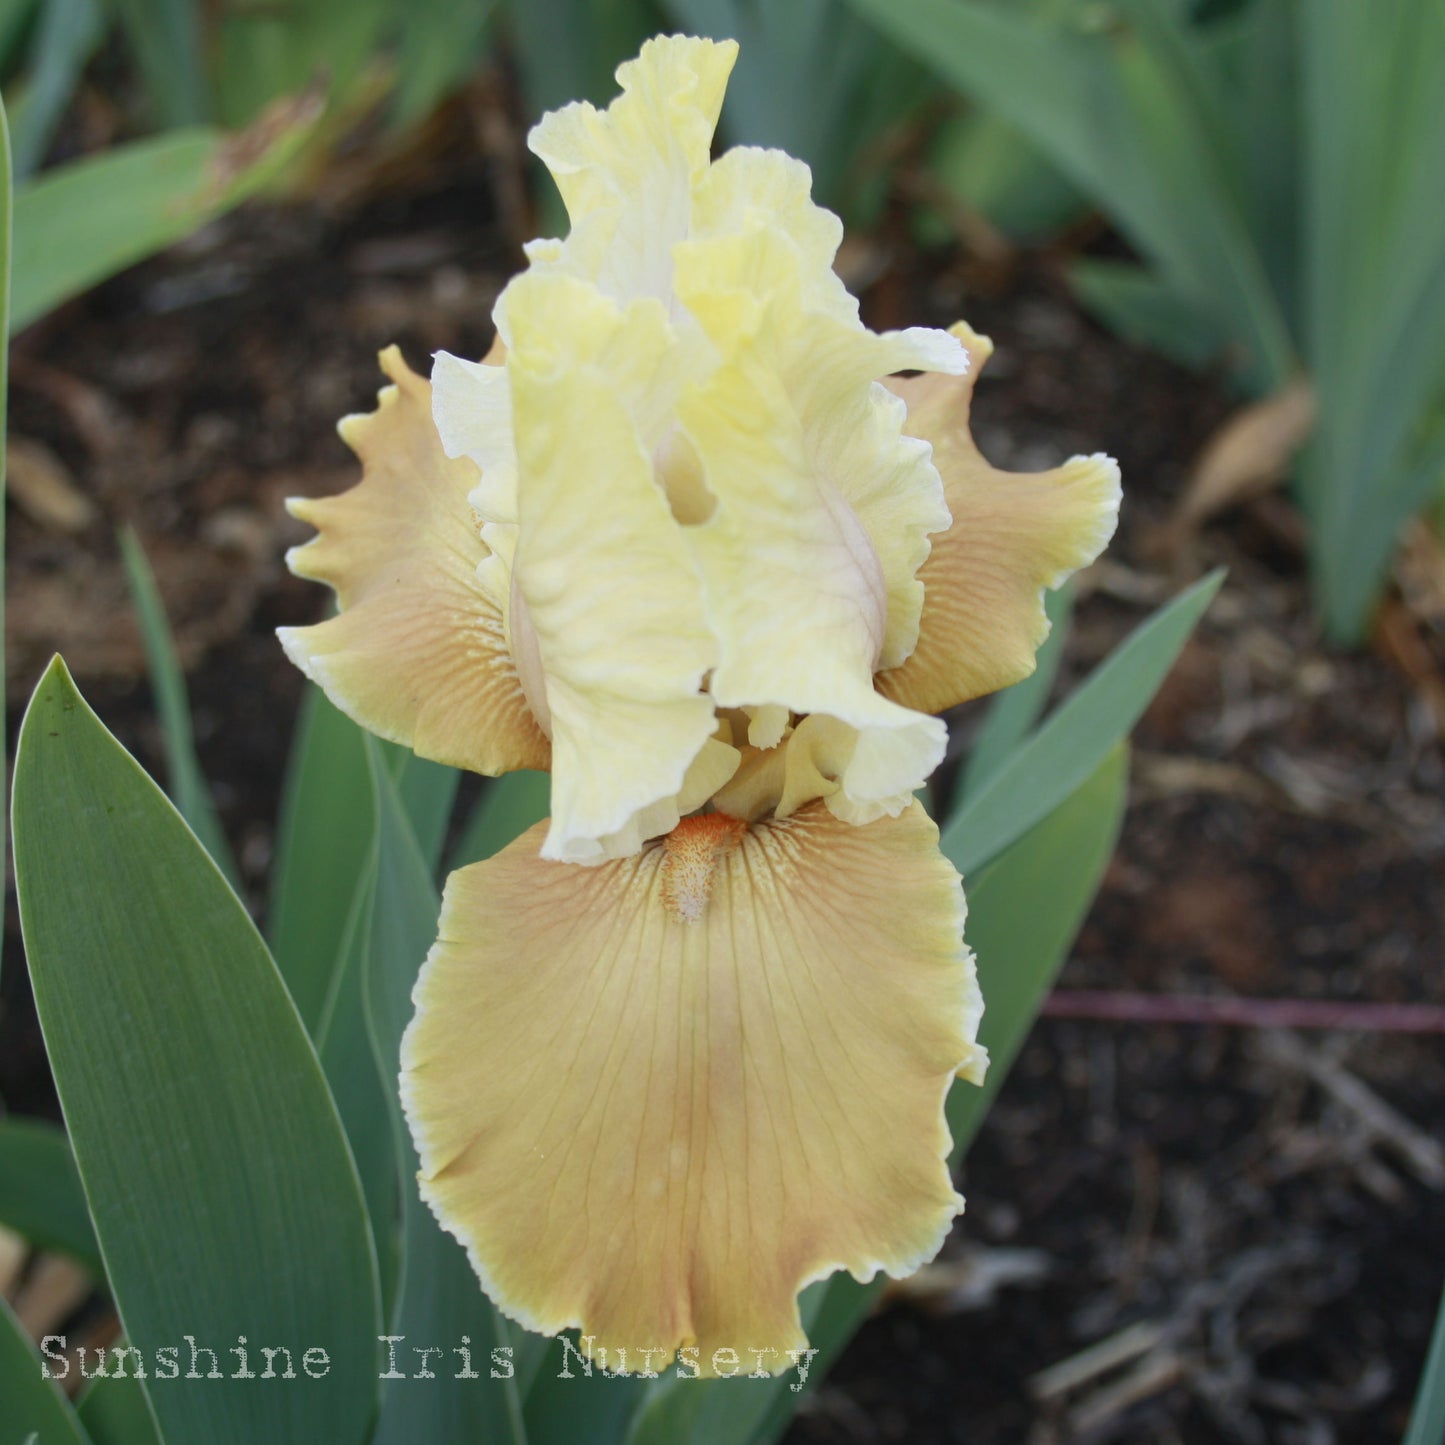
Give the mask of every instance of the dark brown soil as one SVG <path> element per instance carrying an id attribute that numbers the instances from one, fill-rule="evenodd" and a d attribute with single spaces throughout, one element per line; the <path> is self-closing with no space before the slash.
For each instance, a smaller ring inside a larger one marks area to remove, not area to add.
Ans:
<path id="1" fill-rule="evenodd" d="M 969 1210 L 943 1261 L 965 1299 L 939 1314 L 897 1302 L 869 1323 L 792 1431 L 794 1445 L 858 1442 L 1393 1442 L 1399 1438 L 1445 1270 L 1445 1176 L 1431 1165 L 1445 1121 L 1445 1062 L 1438 1038 L 1043 1020 L 966 1165 Z M 1121 458 L 1128 498 L 1120 538 L 1086 584 L 1065 672 L 1077 678 L 1151 608 L 1206 565 L 1227 562 L 1231 579 L 1138 733 L 1133 792 L 1122 846 L 1064 975 L 1064 987 L 1445 1003 L 1438 939 L 1445 896 L 1442 754 L 1421 701 L 1384 661 L 1323 649 L 1309 612 L 1297 522 L 1278 498 L 1254 504 L 1211 526 L 1177 567 L 1152 562 L 1149 545 L 1198 449 L 1231 405 L 1219 387 L 1102 334 L 1076 310 L 1045 259 L 987 277 L 950 255 L 904 264 L 877 242 L 850 257 L 872 279 L 864 306 L 875 325 L 968 318 L 999 345 L 976 404 L 976 432 L 995 462 L 1028 469 L 1101 448 Z M 377 348 L 396 340 L 417 368 L 439 347 L 480 355 L 489 340 L 489 306 L 517 257 L 496 221 L 486 171 L 473 164 L 436 183 L 342 209 L 260 210 L 226 220 L 183 248 L 114 282 L 20 338 L 14 364 L 12 433 L 45 443 L 93 517 L 70 531 L 11 507 L 8 625 L 11 736 L 29 686 L 58 647 L 108 725 L 158 774 L 163 762 L 113 536 L 130 521 L 150 550 L 190 673 L 200 757 L 259 909 L 299 679 L 281 657 L 272 629 L 319 613 L 320 590 L 288 577 L 281 553 L 305 533 L 282 512 L 283 497 L 340 489 L 353 473 L 334 420 L 371 404 Z M 0 1100 L 12 1111 L 56 1114 L 13 932 L 0 985 Z M 1144 1348 L 1060 1391 L 1038 1373 L 1130 1328 Z M 1403 1119 L 1359 1105 L 1359 1083 Z"/>

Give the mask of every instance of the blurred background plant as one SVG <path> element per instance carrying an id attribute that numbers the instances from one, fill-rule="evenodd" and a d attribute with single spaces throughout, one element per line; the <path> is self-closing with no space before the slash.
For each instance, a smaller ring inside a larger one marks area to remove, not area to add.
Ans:
<path id="1" fill-rule="evenodd" d="M 851 6 L 989 113 L 1008 121 L 1112 221 L 1139 261 L 1079 257 L 1068 268 L 1077 294 L 1105 323 L 1187 364 L 1223 363 L 1245 396 L 1271 399 L 1283 433 L 1276 465 L 1312 430 L 1296 474 L 1296 493 L 1311 525 L 1317 604 L 1328 633 L 1339 643 L 1358 643 L 1368 631 L 1401 526 L 1440 496 L 1445 483 L 1445 208 L 1440 199 L 1440 160 L 1445 148 L 1445 10 L 1434 0 L 1403 0 L 1380 8 L 1314 0 L 1252 0 L 1207 4 L 1165 0 L 1008 7 L 984 0 L 850 0 Z"/>
<path id="2" fill-rule="evenodd" d="M 677 28 L 743 42 L 721 139 L 780 146 L 812 164 L 818 197 L 859 226 L 874 221 L 891 187 L 909 193 L 922 240 L 962 236 L 981 251 L 1058 241 L 1097 207 L 1137 260 L 1066 245 L 1068 275 L 1082 303 L 1109 326 L 1187 365 L 1224 367 L 1243 400 L 1255 401 L 1253 464 L 1234 478 L 1236 492 L 1289 470 L 1311 530 L 1317 607 L 1333 640 L 1357 645 L 1369 631 L 1402 526 L 1445 492 L 1445 209 L 1438 201 L 1438 159 L 1445 147 L 1445 10 L 1432 0 L 1396 0 L 1384 12 L 1325 0 L 767 0 L 234 0 L 208 7 L 176 0 L 6 0 L 0 8 L 0 69 L 12 115 L 17 192 L 15 325 L 194 228 L 262 186 L 304 193 L 363 128 L 371 156 L 401 144 L 492 55 L 510 56 L 530 115 L 577 97 L 605 97 L 616 62 L 656 29 Z M 86 148 L 85 124 L 58 135 L 91 73 L 89 132 L 131 138 L 34 181 L 47 156 Z M 549 190 L 539 203 L 543 230 L 562 223 Z"/>

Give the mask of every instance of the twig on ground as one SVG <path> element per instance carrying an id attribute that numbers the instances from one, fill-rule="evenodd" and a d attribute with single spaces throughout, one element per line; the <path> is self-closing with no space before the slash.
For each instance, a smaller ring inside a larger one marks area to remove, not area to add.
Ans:
<path id="1" fill-rule="evenodd" d="M 1048 1276 L 1053 1264 L 1047 1253 L 1037 1249 L 1002 1247 L 979 1247 L 957 1257 L 928 1263 L 907 1278 L 890 1282 L 884 1297 L 908 1302 L 939 1314 L 952 1314 L 987 1308 L 993 1304 L 1000 1288 L 1036 1283 Z"/>
<path id="2" fill-rule="evenodd" d="M 1085 1432 L 1097 1429 L 1133 1406 L 1169 1388 L 1185 1377 L 1185 1362 L 1171 1348 L 1163 1347 L 1149 1353 L 1121 1378 L 1095 1391 L 1069 1412 L 1069 1425 L 1074 1431 Z"/>
<path id="3" fill-rule="evenodd" d="M 1034 1375 L 1029 1382 L 1031 1393 L 1042 1401 L 1067 1393 L 1103 1374 L 1120 1367 L 1155 1349 L 1165 1339 L 1166 1329 L 1155 1322 L 1139 1321 Z"/>
<path id="4" fill-rule="evenodd" d="M 1382 1144 L 1389 1146 L 1423 1184 L 1437 1191 L 1445 1189 L 1445 1148 L 1400 1113 L 1343 1066 L 1285 1032 L 1267 1035 L 1263 1046 L 1272 1057 L 1304 1073 L 1339 1104 L 1357 1117 Z"/>

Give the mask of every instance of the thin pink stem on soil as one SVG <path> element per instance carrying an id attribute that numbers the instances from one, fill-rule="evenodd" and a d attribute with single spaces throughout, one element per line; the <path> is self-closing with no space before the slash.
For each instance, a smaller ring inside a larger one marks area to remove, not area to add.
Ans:
<path id="1" fill-rule="evenodd" d="M 1142 1023 L 1219 1024 L 1254 1028 L 1333 1029 L 1404 1033 L 1445 1033 L 1445 1006 L 1429 1004 L 1359 1002 L 1319 999 L 1281 999 L 1199 995 L 1178 995 L 1102 990 L 1057 990 L 1043 1004 L 1042 1014 L 1052 1017 Z"/>

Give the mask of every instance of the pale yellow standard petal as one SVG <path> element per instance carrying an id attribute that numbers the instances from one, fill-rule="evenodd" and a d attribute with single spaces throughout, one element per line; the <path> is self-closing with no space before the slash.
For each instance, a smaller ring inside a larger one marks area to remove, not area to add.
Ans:
<path id="1" fill-rule="evenodd" d="M 432 374 L 434 419 L 445 450 L 449 457 L 468 457 L 481 471 L 469 498 L 474 509 L 488 523 L 513 524 L 517 521 L 517 467 L 509 377 L 505 365 L 506 347 L 499 336 L 482 362 L 471 362 L 442 351 L 436 355 Z"/>
<path id="2" fill-rule="evenodd" d="M 963 898 L 958 876 L 938 851 L 936 829 L 916 803 L 899 818 L 851 828 L 815 806 L 789 821 L 748 826 L 714 813 L 686 820 L 666 841 L 630 858 L 585 871 L 540 860 L 541 829 L 448 881 L 438 939 L 417 981 L 416 1014 L 402 1045 L 402 1097 L 421 1159 L 421 1191 L 442 1223 L 465 1244 L 484 1285 L 505 1313 L 546 1334 L 576 1325 L 589 1352 L 612 1369 L 658 1369 L 680 1348 L 708 1374 L 716 1351 L 734 1350 L 743 1368 L 785 1369 L 805 1343 L 795 1297 L 804 1284 L 844 1267 L 865 1280 L 880 1269 L 903 1275 L 934 1255 L 960 1205 L 945 1164 L 950 1145 L 943 1104 L 956 1070 L 980 1078 L 985 1056 L 974 1040 L 981 1010 L 971 956 L 961 942 Z"/>
<path id="3" fill-rule="evenodd" d="M 740 235 L 760 225 L 781 230 L 797 249 L 801 306 L 809 310 L 831 314 L 844 321 L 858 323 L 859 306 L 833 267 L 844 234 L 840 218 L 812 200 L 810 167 L 779 150 L 743 146 L 730 149 L 715 161 L 695 190 L 690 237 L 700 239 Z"/>
<path id="4" fill-rule="evenodd" d="M 836 807 L 859 818 L 897 811 L 942 758 L 946 740 L 942 723 L 892 703 L 873 688 L 873 673 L 888 649 L 891 627 L 911 608 L 915 622 L 922 593 L 913 574 L 928 551 L 928 531 L 948 524 L 926 445 L 900 437 L 901 407 L 872 380 L 873 367 L 918 359 L 920 349 L 905 337 L 876 337 L 829 314 L 801 311 L 799 253 L 786 236 L 755 228 L 744 235 L 678 247 L 679 292 L 723 358 L 708 377 L 681 396 L 676 410 L 715 505 L 706 519 L 685 529 L 704 581 L 708 617 L 720 645 L 710 690 L 720 706 L 752 709 L 775 725 L 758 729 L 757 741 L 768 742 L 783 712 L 828 715 L 857 736 L 843 768 Z M 794 340 L 810 336 L 817 342 L 809 363 Z M 857 442 L 857 455 L 848 457 L 845 436 Z M 866 479 L 860 456 L 875 464 Z"/>
<path id="5" fill-rule="evenodd" d="M 518 517 L 512 585 L 525 606 L 545 694 L 553 747 L 552 819 L 545 856 L 587 863 L 635 851 L 647 835 L 667 831 L 679 820 L 688 773 L 716 728 L 713 703 L 700 689 L 716 652 L 703 612 L 701 584 L 663 490 L 655 480 L 652 452 L 664 416 L 656 398 L 666 390 L 670 332 L 661 304 L 649 299 L 621 308 L 584 282 L 558 273 L 527 273 L 510 287 L 514 348 L 509 357 L 519 465 Z M 708 769 L 719 755 L 709 748 Z"/>
<path id="6" fill-rule="evenodd" d="M 876 666 L 894 667 L 908 655 L 915 642 L 924 593 L 916 574 L 929 550 L 929 535 L 950 525 L 941 484 L 927 445 L 903 434 L 904 409 L 877 379 L 904 369 L 963 371 L 969 356 L 954 336 L 925 328 L 876 334 L 861 326 L 854 303 L 830 268 L 840 230 L 835 219 L 809 200 L 807 169 L 776 152 L 740 148 L 720 159 L 698 186 L 694 237 L 677 248 L 677 290 L 725 361 L 748 368 L 794 420 L 809 467 L 829 505 L 846 511 L 876 562 Z M 728 499 L 721 481 L 713 488 Z"/>
<path id="7" fill-rule="evenodd" d="M 636 59 L 622 64 L 616 74 L 623 93 L 603 112 L 582 101 L 547 114 L 528 136 L 529 147 L 543 160 L 558 185 L 573 227 L 565 241 L 528 250 L 534 266 L 555 267 L 592 281 L 618 301 L 647 295 L 666 300 L 671 293 L 671 247 L 688 232 L 693 186 L 708 168 L 711 143 L 727 81 L 737 54 L 737 43 L 673 36 L 648 40 Z"/>
<path id="8" fill-rule="evenodd" d="M 430 384 L 410 371 L 395 348 L 387 349 L 380 362 L 394 385 L 382 390 L 376 412 L 345 419 L 340 433 L 362 461 L 362 481 L 343 495 L 288 503 L 292 514 L 318 528 L 318 536 L 287 554 L 292 571 L 333 587 L 340 613 L 314 626 L 283 628 L 278 633 L 290 659 L 323 688 L 333 702 L 367 729 L 430 758 L 486 774 L 549 766 L 550 746 L 527 705 L 507 646 L 502 613 L 477 576 L 489 554 L 467 496 L 478 479 L 475 465 L 445 456 L 432 417 Z"/>
<path id="9" fill-rule="evenodd" d="M 952 330 L 967 347 L 974 363 L 966 376 L 899 378 L 887 383 L 906 402 L 908 432 L 931 443 L 953 521 L 946 533 L 932 537 L 932 551 L 919 572 L 925 594 L 917 647 L 903 664 L 878 675 L 878 690 L 905 706 L 934 713 L 1012 684 L 1034 671 L 1036 650 L 1049 632 L 1042 594 L 1097 558 L 1114 533 L 1121 496 L 1118 465 L 1108 456 L 1075 457 L 1058 468 L 1040 473 L 1010 473 L 994 468 L 981 456 L 968 428 L 973 382 L 993 345 L 961 323 Z"/>

